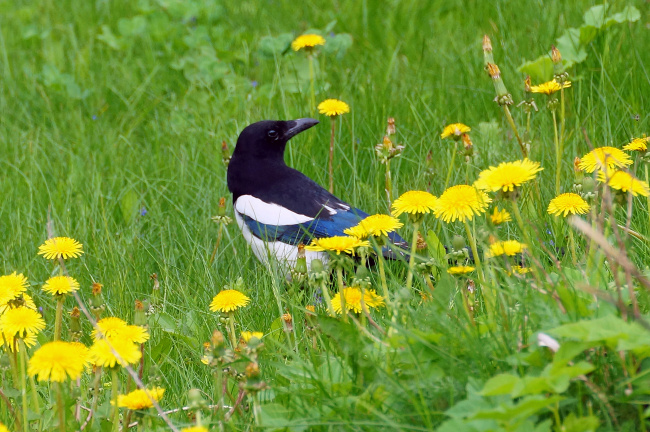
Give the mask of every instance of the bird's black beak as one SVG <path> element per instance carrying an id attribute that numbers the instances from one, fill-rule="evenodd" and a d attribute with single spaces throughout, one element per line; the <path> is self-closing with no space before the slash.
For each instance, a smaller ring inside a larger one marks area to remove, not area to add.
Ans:
<path id="1" fill-rule="evenodd" d="M 293 137 L 299 133 L 312 127 L 319 123 L 319 121 L 311 118 L 303 118 L 292 121 L 288 121 L 289 129 L 285 131 L 284 138 L 286 141 Z"/>

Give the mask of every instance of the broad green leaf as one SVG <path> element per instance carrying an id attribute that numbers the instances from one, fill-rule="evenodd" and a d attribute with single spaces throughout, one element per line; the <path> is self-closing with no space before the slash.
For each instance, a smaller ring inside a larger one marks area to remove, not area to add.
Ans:
<path id="1" fill-rule="evenodd" d="M 599 29 L 605 24 L 605 20 L 606 8 L 604 5 L 598 5 L 592 7 L 586 11 L 583 17 L 584 21 L 586 25 L 595 27 Z"/>
<path id="2" fill-rule="evenodd" d="M 547 54 L 534 60 L 523 63 L 518 69 L 518 71 L 531 77 L 531 81 L 535 84 L 546 82 L 551 80 L 553 76 L 553 63 L 551 59 Z"/>
<path id="3" fill-rule="evenodd" d="M 607 18 L 605 25 L 607 27 L 617 23 L 632 22 L 638 21 L 641 17 L 641 13 L 636 7 L 628 5 L 624 8 L 622 12 L 617 13 Z"/>
<path id="4" fill-rule="evenodd" d="M 580 44 L 580 29 L 570 28 L 565 31 L 562 36 L 559 37 L 556 42 L 557 49 L 561 52 L 563 60 L 565 61 L 565 66 L 568 68 L 585 60 L 587 56 L 586 48 Z"/>
<path id="5" fill-rule="evenodd" d="M 129 189 L 122 197 L 120 201 L 120 208 L 123 219 L 125 223 L 130 224 L 134 220 L 138 213 L 139 205 L 139 198 L 137 193 L 133 189 Z"/>
<path id="6" fill-rule="evenodd" d="M 562 432 L 595 432 L 598 428 L 600 424 L 600 420 L 595 416 L 578 417 L 573 413 L 569 413 L 564 419 L 562 425 Z"/>
<path id="7" fill-rule="evenodd" d="M 500 374 L 493 377 L 487 381 L 480 393 L 481 395 L 486 396 L 492 396 L 499 395 L 510 394 L 521 379 L 515 375 L 509 374 Z"/>
<path id="8" fill-rule="evenodd" d="M 445 262 L 445 256 L 446 252 L 444 246 L 440 241 L 437 235 L 431 229 L 427 233 L 427 238 L 428 250 L 431 257 L 435 259 L 437 263 L 441 263 Z"/>

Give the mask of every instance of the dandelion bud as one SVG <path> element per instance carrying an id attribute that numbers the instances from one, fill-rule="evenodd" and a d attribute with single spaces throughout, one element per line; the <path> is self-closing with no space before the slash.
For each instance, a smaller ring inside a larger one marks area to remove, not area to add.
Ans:
<path id="1" fill-rule="evenodd" d="M 222 332 L 218 330 L 214 330 L 214 331 L 210 340 L 211 346 L 212 344 L 213 349 L 220 348 L 224 345 L 225 341 L 225 340 L 224 336 Z"/>
<path id="2" fill-rule="evenodd" d="M 499 67 L 495 63 L 488 62 L 486 65 L 486 69 L 491 78 L 492 78 L 495 89 L 496 95 L 495 101 L 500 105 L 512 105 L 513 103 L 512 96 L 510 95 L 501 78 L 500 71 Z"/>
<path id="3" fill-rule="evenodd" d="M 224 164 L 227 167 L 229 165 L 231 158 L 230 152 L 226 141 L 224 140 L 222 143 L 221 149 L 222 153 L 222 160 Z"/>
<path id="4" fill-rule="evenodd" d="M 320 273 L 325 271 L 324 266 L 322 260 L 318 259 L 313 259 L 311 262 L 311 269 L 312 273 Z"/>
<path id="5" fill-rule="evenodd" d="M 524 90 L 526 93 L 530 93 L 531 91 L 531 79 L 529 75 L 527 75 L 524 81 Z"/>
<path id="6" fill-rule="evenodd" d="M 460 250 L 466 247 L 466 243 L 464 238 L 462 237 L 463 236 L 455 235 L 452 240 L 452 246 L 454 250 Z"/>
<path id="7" fill-rule="evenodd" d="M 492 46 L 491 41 L 488 35 L 486 34 L 485 36 L 484 34 L 482 46 L 484 54 L 484 61 L 485 65 L 492 63 L 494 63 L 492 51 Z"/>
<path id="8" fill-rule="evenodd" d="M 102 289 L 103 285 L 99 283 L 92 283 L 92 296 L 90 300 L 90 308 L 96 320 L 100 319 L 102 314 L 105 309 L 105 305 L 104 300 L 102 294 Z"/>
<path id="9" fill-rule="evenodd" d="M 293 319 L 291 314 L 287 312 L 282 315 L 281 318 L 284 323 L 286 327 L 286 331 L 289 332 L 293 331 Z"/>
<path id="10" fill-rule="evenodd" d="M 557 46 L 552 45 L 551 50 L 551 58 L 554 64 L 556 64 L 561 63 L 562 59 L 562 57 L 560 51 L 555 47 Z"/>
<path id="11" fill-rule="evenodd" d="M 590 193 L 594 192 L 596 185 L 595 180 L 591 177 L 584 177 L 581 182 L 584 194 L 585 193 Z"/>
<path id="12" fill-rule="evenodd" d="M 469 162 L 470 158 L 474 155 L 473 148 L 473 144 L 469 136 L 469 134 L 462 134 L 461 139 L 463 143 L 464 147 L 464 153 L 466 161 L 467 162 Z"/>
<path id="13" fill-rule="evenodd" d="M 363 266 L 358 266 L 352 284 L 366 289 L 370 288 L 371 284 L 370 274 L 367 268 Z"/>
<path id="14" fill-rule="evenodd" d="M 395 135 L 396 133 L 395 120 L 393 117 L 389 117 L 387 121 L 387 135 Z"/>
<path id="15" fill-rule="evenodd" d="M 497 64 L 489 63 L 486 65 L 486 69 L 491 78 L 496 80 L 500 78 L 500 70 Z"/>
<path id="16" fill-rule="evenodd" d="M 245 369 L 245 373 L 248 378 L 251 378 L 259 376 L 260 372 L 259 366 L 256 362 L 252 362 L 247 365 Z"/>
<path id="17" fill-rule="evenodd" d="M 491 41 L 488 35 L 486 33 L 483 38 L 483 44 L 482 44 L 484 52 L 492 52 L 492 46 Z"/>
<path id="18" fill-rule="evenodd" d="M 188 396 L 188 401 L 190 409 L 195 410 L 204 408 L 208 405 L 202 395 L 202 392 L 198 389 L 190 389 L 187 394 Z"/>
<path id="19" fill-rule="evenodd" d="M 300 243 L 298 246 L 298 251 L 297 260 L 295 268 L 295 272 L 303 274 L 307 274 L 307 266 L 305 252 L 305 248 L 304 244 Z"/>
<path id="20" fill-rule="evenodd" d="M 145 327 L 147 326 L 147 322 L 146 311 L 145 307 L 142 301 L 138 300 L 135 300 L 134 324 L 138 326 Z"/>
<path id="21" fill-rule="evenodd" d="M 418 231 L 416 245 L 416 250 L 421 251 L 427 248 L 427 244 L 424 237 L 420 231 Z"/>
<path id="22" fill-rule="evenodd" d="M 79 308 L 75 306 L 71 311 L 70 314 L 69 329 L 72 341 L 78 341 L 82 334 L 82 329 L 80 321 L 80 312 Z"/>

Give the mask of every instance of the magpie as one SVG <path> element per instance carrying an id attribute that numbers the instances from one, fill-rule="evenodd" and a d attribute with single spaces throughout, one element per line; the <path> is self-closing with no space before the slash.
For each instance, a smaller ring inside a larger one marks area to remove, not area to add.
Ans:
<path id="1" fill-rule="evenodd" d="M 294 136 L 318 124 L 317 120 L 309 118 L 287 121 L 266 120 L 254 123 L 243 129 L 239 136 L 228 167 L 227 176 L 228 189 L 232 194 L 235 218 L 246 240 L 259 260 L 268 266 L 270 256 L 285 265 L 286 270 L 296 264 L 299 244 L 309 244 L 313 238 L 319 238 L 343 235 L 345 229 L 355 226 L 368 215 L 333 195 L 301 172 L 286 165 L 284 158 L 286 144 Z M 307 265 L 316 257 L 327 263 L 327 253 L 306 251 Z M 407 243 L 395 233 L 391 233 L 390 240 L 399 247 L 408 248 Z M 390 256 L 393 252 L 386 250 L 384 254 Z"/>

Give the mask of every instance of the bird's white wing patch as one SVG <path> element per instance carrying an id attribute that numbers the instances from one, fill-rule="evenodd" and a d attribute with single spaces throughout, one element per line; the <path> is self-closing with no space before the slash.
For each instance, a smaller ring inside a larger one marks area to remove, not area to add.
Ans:
<path id="1" fill-rule="evenodd" d="M 234 205 L 236 211 L 249 217 L 262 224 L 280 226 L 289 225 L 293 225 L 312 221 L 313 218 L 294 212 L 276 204 L 271 203 L 267 203 L 250 195 L 242 195 L 236 201 Z"/>

